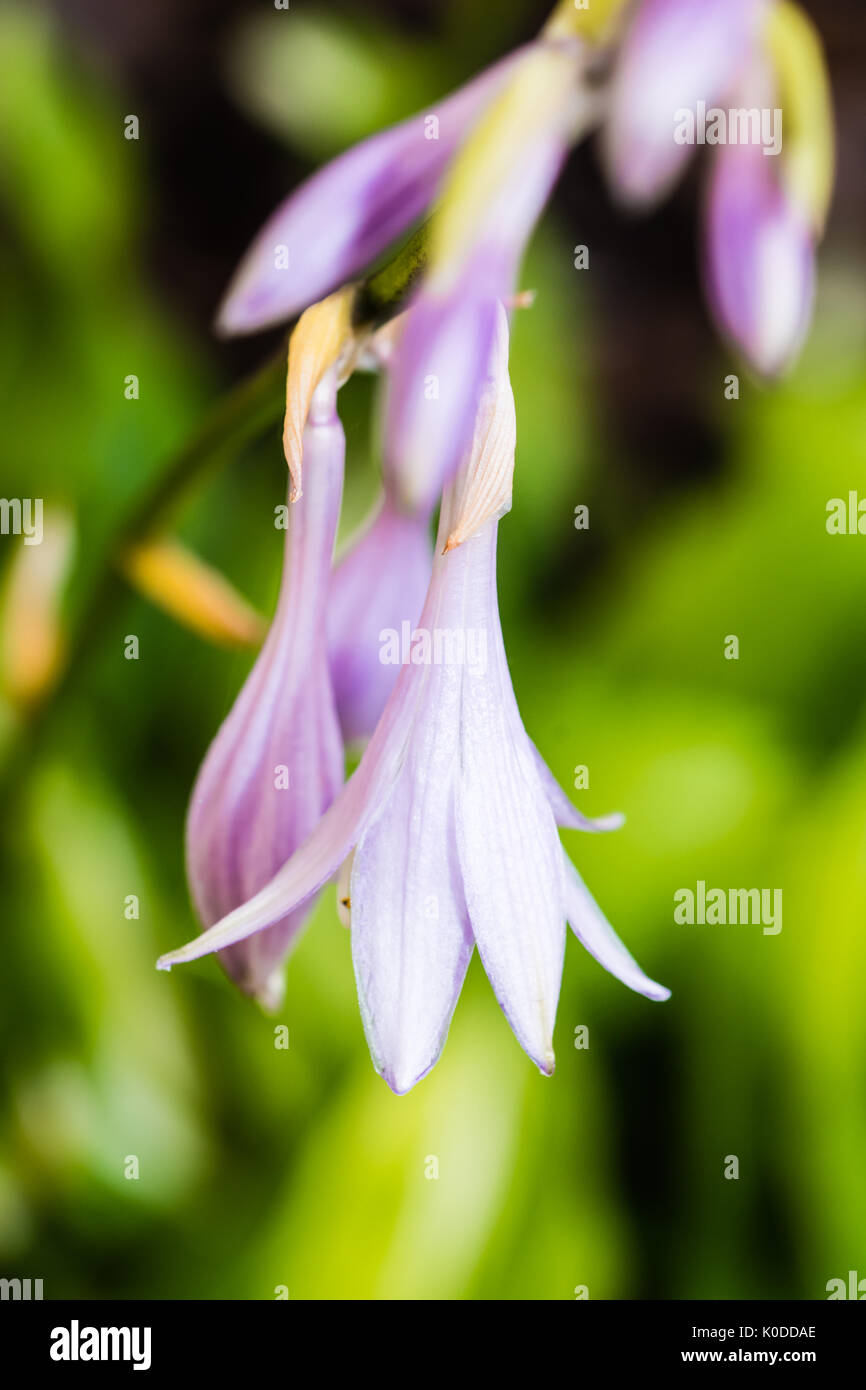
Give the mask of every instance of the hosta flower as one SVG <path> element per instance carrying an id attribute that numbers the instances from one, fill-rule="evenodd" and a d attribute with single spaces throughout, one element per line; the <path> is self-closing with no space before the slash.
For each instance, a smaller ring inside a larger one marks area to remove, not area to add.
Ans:
<path id="1" fill-rule="evenodd" d="M 708 297 L 718 324 L 761 373 L 770 377 L 780 374 L 798 354 L 808 329 L 814 290 L 814 254 L 812 229 L 803 210 L 791 198 L 772 163 L 757 146 L 725 146 L 716 155 L 710 183 L 706 222 L 705 273 Z"/>
<path id="2" fill-rule="evenodd" d="M 603 139 L 613 187 L 625 202 L 643 207 L 667 193 L 699 140 L 713 146 L 705 224 L 704 277 L 710 306 L 721 329 L 761 374 L 774 377 L 793 362 L 806 335 L 813 297 L 815 245 L 823 227 L 832 179 L 832 120 L 821 49 L 807 18 L 785 0 L 642 0 L 620 52 L 611 91 L 610 113 Z M 689 135 L 683 116 L 694 116 L 694 138 L 678 138 L 677 127 Z"/>
<path id="3" fill-rule="evenodd" d="M 262 888 L 313 828 L 343 783 L 343 749 L 330 679 L 325 638 L 325 616 L 343 477 L 344 437 L 335 412 L 336 383 L 331 372 L 316 391 L 302 443 L 309 473 L 303 498 L 289 506 L 282 581 L 276 614 L 264 645 L 234 705 L 208 751 L 193 789 L 187 823 L 187 869 L 192 896 L 202 924 L 208 928 Z M 282 989 L 280 966 L 308 911 L 305 904 L 279 913 L 263 932 L 219 952 L 226 971 L 239 987 L 271 1007 L 278 1004 Z"/>
<path id="4" fill-rule="evenodd" d="M 785 136 L 780 154 L 768 157 L 759 144 L 724 144 L 715 152 L 707 202 L 704 256 L 704 275 L 709 301 L 719 325 L 758 370 L 767 377 L 779 376 L 796 359 L 808 330 L 814 294 L 816 243 L 822 233 L 832 187 L 833 137 L 829 95 L 819 42 L 808 20 L 792 6 L 778 3 L 768 10 L 764 49 L 758 53 L 739 93 L 739 108 L 778 102 Z"/>
<path id="5" fill-rule="evenodd" d="M 657 201 L 668 192 L 695 148 L 674 139 L 678 111 L 696 111 L 699 101 L 712 108 L 727 99 L 743 69 L 750 64 L 762 14 L 770 0 L 645 0 L 641 0 L 618 56 L 610 94 L 610 114 L 603 133 L 604 150 L 613 187 L 624 202 L 641 207 Z"/>
<path id="6" fill-rule="evenodd" d="M 162 967 L 251 940 L 303 906 L 351 855 L 346 897 L 361 1014 L 375 1066 L 396 1093 L 406 1092 L 431 1068 L 439 1055 L 474 946 L 519 1042 L 544 1074 L 554 1070 L 553 1031 L 561 979 L 567 920 L 590 952 L 612 973 L 650 998 L 665 999 L 669 992 L 646 977 L 616 937 L 561 848 L 556 821 L 594 828 L 574 811 L 542 762 L 522 725 L 510 680 L 497 608 L 495 567 L 498 519 L 510 505 L 515 436 L 514 407 L 507 376 L 505 314 L 500 310 L 493 365 L 479 407 L 470 458 L 442 499 L 435 564 L 417 633 L 426 638 L 404 666 L 358 769 L 304 844 L 260 892 L 199 939 L 163 958 Z"/>

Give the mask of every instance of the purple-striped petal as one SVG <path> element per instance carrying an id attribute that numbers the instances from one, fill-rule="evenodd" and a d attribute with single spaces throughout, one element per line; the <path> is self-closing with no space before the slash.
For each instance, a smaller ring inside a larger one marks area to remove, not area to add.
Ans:
<path id="1" fill-rule="evenodd" d="M 517 714 L 499 626 L 495 586 L 496 522 L 444 558 L 451 567 L 463 566 L 463 622 L 487 633 L 488 665 L 484 676 L 464 678 L 460 727 L 461 773 L 457 789 L 457 842 L 467 907 L 479 954 L 497 998 L 519 1043 L 545 1075 L 554 1069 L 553 1030 L 561 981 L 565 938 L 561 854 L 554 818 L 537 772 L 532 749 Z"/>
<path id="2" fill-rule="evenodd" d="M 794 204 L 779 177 L 778 161 L 765 156 L 755 145 L 730 145 L 717 150 L 709 192 L 704 253 L 704 276 L 709 303 L 720 327 L 761 374 L 772 378 L 786 371 L 798 354 L 808 330 L 814 294 L 814 243 L 806 214 Z"/>
<path id="3" fill-rule="evenodd" d="M 603 967 L 630 988 L 655 1001 L 662 1001 L 670 998 L 670 990 L 649 979 L 624 946 L 600 910 L 568 857 L 563 854 L 564 872 L 565 909 L 568 921 L 581 944 Z"/>
<path id="4" fill-rule="evenodd" d="M 362 270 L 420 217 L 431 200 L 455 149 L 499 88 L 523 50 L 518 50 L 430 109 L 356 145 L 309 178 L 275 210 L 244 257 L 222 305 L 217 324 L 224 333 L 250 333 L 287 320 Z"/>
<path id="5" fill-rule="evenodd" d="M 343 782 L 343 750 L 330 681 L 323 635 L 332 556 L 342 488 L 344 448 L 343 431 L 333 411 L 327 421 L 308 424 L 303 443 L 309 466 L 308 490 L 301 501 L 290 507 L 282 584 L 276 614 L 265 644 L 233 708 L 214 739 L 194 785 L 187 821 L 187 865 L 191 892 L 202 923 L 208 928 L 262 888 L 313 828 Z M 222 964 L 241 989 L 273 1005 L 281 989 L 278 967 L 305 918 L 306 910 L 284 913 L 260 936 L 222 952 Z"/>
<path id="6" fill-rule="evenodd" d="M 403 667 L 388 703 L 356 771 L 315 826 L 310 835 L 265 886 L 203 934 L 159 959 L 156 967 L 164 970 L 247 940 L 295 911 L 336 874 L 353 848 L 382 797 L 386 795 L 398 773 L 415 708 L 412 674 L 415 668 Z"/>
<path id="7" fill-rule="evenodd" d="M 413 628 L 420 617 L 431 573 L 432 543 L 428 518 L 402 515 L 386 498 L 337 564 L 332 578 L 327 615 L 329 660 L 334 691 L 343 734 L 346 742 L 371 737 L 397 678 L 399 666 L 383 662 L 382 634 L 390 630 L 401 633 L 404 621 Z"/>
<path id="8" fill-rule="evenodd" d="M 350 902 L 353 955 L 362 1020 L 374 1065 L 395 1093 L 404 1094 L 431 1069 L 440 1054 L 474 946 L 465 904 L 454 835 L 454 783 L 459 768 L 458 727 L 461 674 L 457 667 L 427 668 L 414 682 L 425 687 L 418 698 L 421 705 L 396 783 L 359 840 L 351 876 Z"/>
<path id="9" fill-rule="evenodd" d="M 610 113 L 603 136 L 605 157 L 613 187 L 624 202 L 642 207 L 661 199 L 671 188 L 690 156 L 693 146 L 674 139 L 681 112 L 696 113 L 698 101 L 710 108 L 724 101 L 735 85 L 740 70 L 749 64 L 766 0 L 643 0 L 622 45 L 610 92 Z"/>

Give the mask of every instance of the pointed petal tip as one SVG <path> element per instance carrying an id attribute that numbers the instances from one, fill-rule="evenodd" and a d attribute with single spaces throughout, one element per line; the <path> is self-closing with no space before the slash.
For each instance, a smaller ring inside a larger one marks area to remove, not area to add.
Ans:
<path id="1" fill-rule="evenodd" d="M 241 282 L 239 274 L 231 284 L 218 305 L 212 321 L 214 335 L 221 339 L 239 336 L 247 336 L 273 329 L 290 322 L 307 305 L 295 302 L 283 303 L 275 301 L 262 307 L 261 296 L 257 298 L 251 295 L 249 287 Z"/>
<path id="2" fill-rule="evenodd" d="M 382 1076 L 393 1095 L 401 1097 L 407 1094 L 414 1087 L 415 1081 L 409 1081 L 404 1083 L 389 1073 L 382 1073 Z"/>
<path id="3" fill-rule="evenodd" d="M 671 998 L 672 993 L 671 990 L 652 981 L 652 989 L 647 989 L 644 996 L 654 1002 L 664 1002 Z"/>
<path id="4" fill-rule="evenodd" d="M 261 985 L 257 986 L 253 985 L 246 991 L 266 1015 L 272 1016 L 281 1010 L 285 997 L 285 976 L 281 967 L 276 967 Z"/>
<path id="5" fill-rule="evenodd" d="M 177 950 L 163 955 L 158 958 L 156 965 L 156 969 L 160 971 L 170 972 L 174 965 L 182 963 L 187 959 L 192 959 L 184 954 L 184 947 Z"/>
<path id="6" fill-rule="evenodd" d="M 212 321 L 212 330 L 217 339 L 227 339 L 233 336 L 238 336 L 254 330 L 245 328 L 241 323 L 237 321 L 233 312 L 233 306 L 230 299 L 226 299 L 220 306 Z"/>
<path id="7" fill-rule="evenodd" d="M 555 1055 L 552 1047 L 545 1049 L 539 1064 L 539 1069 L 542 1075 L 547 1076 L 553 1076 L 555 1069 Z"/>
<path id="8" fill-rule="evenodd" d="M 435 1061 L 418 1073 L 413 1073 L 410 1069 L 406 1074 L 391 1068 L 378 1069 L 380 1075 L 394 1095 L 400 1097 L 407 1095 L 429 1072 L 435 1064 Z"/>

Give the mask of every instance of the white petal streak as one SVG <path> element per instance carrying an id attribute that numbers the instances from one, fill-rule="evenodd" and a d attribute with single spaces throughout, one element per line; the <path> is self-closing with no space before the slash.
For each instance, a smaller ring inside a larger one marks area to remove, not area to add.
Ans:
<path id="1" fill-rule="evenodd" d="M 604 916 L 568 857 L 563 855 L 565 870 L 565 901 L 567 918 L 578 939 L 590 954 L 608 971 L 630 988 L 655 1001 L 663 1001 L 670 997 L 670 990 L 648 978 L 620 940 Z"/>
<path id="2" fill-rule="evenodd" d="M 438 667 L 427 685 L 404 765 L 383 808 L 368 825 L 356 851 L 351 882 L 353 956 L 361 1011 L 370 1051 L 377 1069 L 395 1093 L 403 1094 L 433 1067 L 443 1046 L 473 948 L 458 870 L 453 821 L 454 778 L 457 761 L 457 720 L 459 712 L 459 671 Z"/>
<path id="3" fill-rule="evenodd" d="M 474 549 L 473 566 L 482 566 L 474 584 L 468 586 L 467 624 L 479 626 L 485 618 L 475 605 L 485 606 L 490 663 L 485 676 L 464 675 L 461 729 L 461 770 L 457 806 L 457 839 L 466 900 L 475 939 L 489 980 L 518 1040 L 543 1073 L 551 1074 L 554 1064 L 552 1037 L 563 966 L 565 928 L 561 849 L 553 816 L 535 767 L 531 746 L 517 715 L 495 607 L 495 524 L 448 557 L 452 562 L 464 552 Z"/>

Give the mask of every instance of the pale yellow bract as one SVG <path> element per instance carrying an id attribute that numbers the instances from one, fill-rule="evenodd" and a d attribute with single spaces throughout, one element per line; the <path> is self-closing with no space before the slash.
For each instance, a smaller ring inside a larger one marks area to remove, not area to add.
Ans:
<path id="1" fill-rule="evenodd" d="M 789 0 L 772 5 L 768 13 L 765 40 L 778 86 L 779 103 L 783 112 L 783 177 L 796 203 L 806 211 L 817 235 L 822 235 L 833 188 L 835 168 L 835 137 L 830 87 L 820 38 L 808 16 Z"/>
<path id="2" fill-rule="evenodd" d="M 316 388 L 327 370 L 336 364 L 351 339 L 351 315 L 354 287 L 348 285 L 308 308 L 301 316 L 292 333 L 289 344 L 285 417 L 283 435 L 283 446 L 291 478 L 291 501 L 298 501 L 302 491 L 303 432 Z"/>

